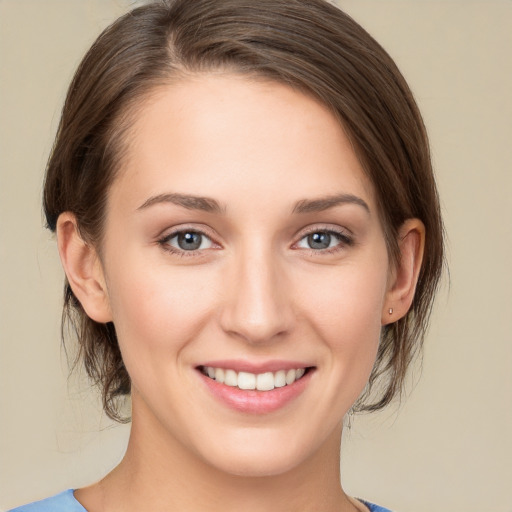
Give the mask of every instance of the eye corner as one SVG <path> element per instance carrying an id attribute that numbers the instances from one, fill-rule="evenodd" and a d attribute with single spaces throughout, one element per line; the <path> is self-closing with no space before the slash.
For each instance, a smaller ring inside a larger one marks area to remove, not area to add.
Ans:
<path id="1" fill-rule="evenodd" d="M 161 249 L 176 256 L 183 257 L 204 257 L 207 251 L 221 249 L 222 245 L 216 241 L 214 237 L 208 233 L 203 229 L 199 229 L 196 227 L 188 227 L 178 227 L 168 232 L 157 238 L 156 243 Z"/>
<path id="2" fill-rule="evenodd" d="M 339 252 L 351 247 L 355 244 L 354 236 L 349 229 L 322 226 L 314 226 L 300 233 L 297 240 L 291 247 L 294 250 L 303 250 L 308 251 L 314 255 L 328 255 Z M 315 239 L 315 235 L 320 235 Z"/>

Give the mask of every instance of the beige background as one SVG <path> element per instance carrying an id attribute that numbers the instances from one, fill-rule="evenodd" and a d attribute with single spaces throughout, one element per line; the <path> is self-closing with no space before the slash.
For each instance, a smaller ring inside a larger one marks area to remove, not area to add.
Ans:
<path id="1" fill-rule="evenodd" d="M 355 420 L 343 447 L 343 480 L 347 491 L 402 512 L 512 512 L 512 167 L 512 1 L 432 0 L 341 0 L 341 4 L 385 46 L 398 63 L 415 92 L 428 125 L 447 228 L 450 283 L 440 294 L 425 352 L 422 377 L 401 409 Z M 62 276 L 53 239 L 43 228 L 40 204 L 41 182 L 65 90 L 80 57 L 103 27 L 132 3 L 127 0 L 0 0 L 0 510 L 71 487 L 78 487 L 99 478 L 121 458 L 128 433 L 127 426 L 113 426 L 100 415 L 97 400 L 82 378 L 67 380 L 66 362 L 59 343 L 59 323 Z"/>

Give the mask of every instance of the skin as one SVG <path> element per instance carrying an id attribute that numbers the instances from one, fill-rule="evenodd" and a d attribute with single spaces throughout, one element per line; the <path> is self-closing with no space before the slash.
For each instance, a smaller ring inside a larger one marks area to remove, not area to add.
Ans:
<path id="1" fill-rule="evenodd" d="M 139 108 L 122 168 L 109 192 L 101 255 L 80 239 L 73 214 L 61 214 L 58 224 L 58 246 L 70 284 L 89 316 L 99 322 L 114 321 L 124 361 L 132 380 L 133 423 L 128 449 L 122 463 L 99 483 L 74 493 L 89 512 L 147 510 L 247 510 L 315 510 L 343 512 L 365 509 L 363 505 L 347 496 L 340 485 L 339 452 L 344 416 L 364 388 L 374 363 L 382 326 L 405 315 L 412 301 L 423 250 L 424 230 L 420 221 L 411 218 L 400 230 L 401 262 L 395 267 L 390 265 L 372 184 L 367 179 L 338 120 L 320 103 L 283 85 L 223 74 L 197 76 L 159 89 Z M 217 400 L 206 387 L 196 366 L 220 359 L 242 359 L 247 361 L 294 360 L 315 367 L 303 392 L 279 410 L 264 415 L 236 411 Z M 161 194 L 178 194 L 213 198 L 219 205 L 219 212 L 178 205 Z M 204 233 L 201 249 L 187 252 L 179 248 L 174 232 L 192 230 Z M 343 195 L 344 200 L 319 211 L 297 211 L 298 203 Z M 329 249 L 311 249 L 307 234 L 333 232 Z"/>

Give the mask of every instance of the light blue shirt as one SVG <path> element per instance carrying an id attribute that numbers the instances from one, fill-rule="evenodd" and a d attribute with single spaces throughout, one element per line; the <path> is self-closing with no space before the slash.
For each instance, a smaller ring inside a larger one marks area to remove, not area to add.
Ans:
<path id="1" fill-rule="evenodd" d="M 29 504 L 18 507 L 7 512 L 87 512 L 85 508 L 74 498 L 74 489 L 70 489 L 54 496 Z"/>
<path id="2" fill-rule="evenodd" d="M 85 508 L 76 500 L 73 493 L 73 489 L 70 489 L 54 496 L 10 510 L 9 512 L 87 512 Z M 372 512 L 392 512 L 387 509 L 376 505 L 371 504 L 365 501 L 361 500 L 370 510 Z"/>

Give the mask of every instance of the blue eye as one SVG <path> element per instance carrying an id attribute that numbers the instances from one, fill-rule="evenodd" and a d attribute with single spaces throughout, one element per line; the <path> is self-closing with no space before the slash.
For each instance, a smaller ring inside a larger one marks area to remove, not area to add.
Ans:
<path id="1" fill-rule="evenodd" d="M 310 233 L 302 238 L 297 245 L 299 248 L 310 249 L 317 251 L 321 251 L 331 249 L 341 245 L 351 245 L 351 239 L 344 234 L 328 230 L 319 230 Z"/>
<path id="2" fill-rule="evenodd" d="M 196 231 L 181 231 L 172 234 L 163 239 L 161 243 L 169 246 L 174 249 L 188 252 L 193 251 L 212 248 L 213 244 L 212 240 L 204 234 Z"/>

